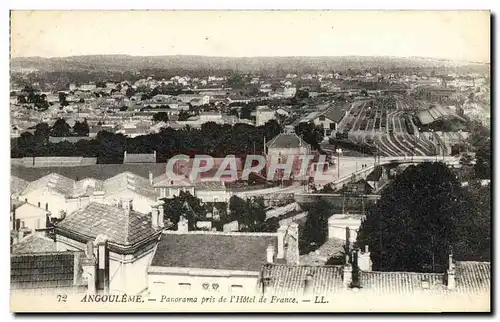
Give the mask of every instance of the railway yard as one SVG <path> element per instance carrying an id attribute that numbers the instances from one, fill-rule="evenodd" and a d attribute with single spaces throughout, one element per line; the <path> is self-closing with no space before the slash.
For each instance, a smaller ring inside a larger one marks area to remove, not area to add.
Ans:
<path id="1" fill-rule="evenodd" d="M 428 110 L 430 105 L 423 101 L 410 99 L 402 95 L 394 96 L 384 96 L 371 99 L 366 99 L 355 101 L 340 124 L 335 138 L 347 140 L 355 144 L 359 144 L 370 147 L 379 156 L 432 156 L 437 155 L 442 156 L 451 154 L 451 146 L 466 139 L 466 132 L 442 132 L 430 130 L 426 126 L 424 129 L 417 116 L 419 112 Z"/>

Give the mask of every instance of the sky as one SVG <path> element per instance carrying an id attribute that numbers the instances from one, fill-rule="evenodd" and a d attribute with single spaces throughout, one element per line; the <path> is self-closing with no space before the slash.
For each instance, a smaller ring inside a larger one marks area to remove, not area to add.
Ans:
<path id="1" fill-rule="evenodd" d="M 408 57 L 413 56 L 477 62 L 490 62 L 490 16 L 488 11 L 11 11 L 11 57 L 27 57 L 31 56 L 52 57 L 104 54 L 124 54 L 140 56 L 159 55 L 195 55 L 240 57 L 263 56 L 391 56 Z"/>

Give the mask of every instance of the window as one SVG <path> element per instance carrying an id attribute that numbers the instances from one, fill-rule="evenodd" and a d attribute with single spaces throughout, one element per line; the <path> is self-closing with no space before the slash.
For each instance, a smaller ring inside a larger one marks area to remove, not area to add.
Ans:
<path id="1" fill-rule="evenodd" d="M 216 197 L 214 197 L 213 200 L 213 202 L 218 202 L 218 198 Z"/>
<path id="2" fill-rule="evenodd" d="M 336 130 L 336 124 L 334 123 L 330 123 L 330 130 Z"/>
<path id="3" fill-rule="evenodd" d="M 325 121 L 325 117 L 326 116 L 323 115 L 319 116 L 319 121 Z"/>

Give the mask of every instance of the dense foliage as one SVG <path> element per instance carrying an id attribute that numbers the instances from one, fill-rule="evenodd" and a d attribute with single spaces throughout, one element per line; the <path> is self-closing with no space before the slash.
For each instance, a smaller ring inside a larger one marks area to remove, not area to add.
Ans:
<path id="1" fill-rule="evenodd" d="M 417 166 L 410 166 L 394 180 L 393 184 L 383 191 L 381 198 L 375 207 L 369 211 L 359 230 L 357 242 L 358 246 L 370 245 L 373 270 L 392 271 L 441 272 L 446 269 L 449 249 L 453 248 L 457 260 L 489 260 L 490 228 L 489 224 L 491 215 L 489 187 L 479 187 L 475 184 L 464 189 L 451 169 L 441 163 L 424 163 Z"/>
<path id="2" fill-rule="evenodd" d="M 228 125 L 222 125 L 211 122 L 203 124 L 200 129 L 187 128 L 179 130 L 174 130 L 170 128 L 164 128 L 158 133 L 139 136 L 132 138 L 104 131 L 99 132 L 96 137 L 89 140 L 81 140 L 75 143 L 66 142 L 52 143 L 48 141 L 48 136 L 66 136 L 86 133 L 86 129 L 81 129 L 81 124 L 73 128 L 73 134 L 67 123 L 61 119 L 50 128 L 44 123 L 37 125 L 34 135 L 28 132 L 22 133 L 20 137 L 12 140 L 11 157 L 54 156 L 71 156 L 98 157 L 98 163 L 123 163 L 123 152 L 136 153 L 150 153 L 157 151 L 157 162 L 164 162 L 173 155 L 184 154 L 191 155 L 200 154 L 206 154 L 215 157 L 225 157 L 230 154 L 240 157 L 255 153 L 261 153 L 263 149 L 264 136 L 268 142 L 282 131 L 275 119 L 259 127 L 244 124 Z"/>

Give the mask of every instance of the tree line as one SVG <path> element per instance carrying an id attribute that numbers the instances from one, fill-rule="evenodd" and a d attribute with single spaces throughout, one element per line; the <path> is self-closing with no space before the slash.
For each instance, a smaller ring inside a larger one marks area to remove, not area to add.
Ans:
<path id="1" fill-rule="evenodd" d="M 175 130 L 169 127 L 163 128 L 157 133 L 139 136 L 133 138 L 101 130 L 94 138 L 73 143 L 67 141 L 56 143 L 49 142 L 49 136 L 84 136 L 88 133 L 85 123 L 75 124 L 72 129 L 63 119 L 59 119 L 51 128 L 45 123 L 38 124 L 35 128 L 34 134 L 27 132 L 22 133 L 19 138 L 12 139 L 11 152 L 11 157 L 74 156 L 97 157 L 97 163 L 114 163 L 118 164 L 123 162 L 123 153 L 126 151 L 130 153 L 148 153 L 157 152 L 157 162 L 165 162 L 174 155 L 183 154 L 193 156 L 197 154 L 204 154 L 221 158 L 231 154 L 240 157 L 255 153 L 259 154 L 263 152 L 264 136 L 268 142 L 282 131 L 280 126 L 274 119 L 259 128 L 248 124 L 222 125 L 211 122 L 203 124 L 200 129 L 187 127 L 183 129 Z"/>

